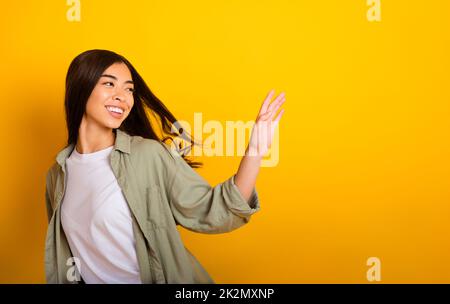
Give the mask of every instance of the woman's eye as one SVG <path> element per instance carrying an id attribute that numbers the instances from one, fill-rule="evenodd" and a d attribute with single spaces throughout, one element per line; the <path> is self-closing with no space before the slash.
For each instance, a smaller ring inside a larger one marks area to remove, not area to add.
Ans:
<path id="1" fill-rule="evenodd" d="M 135 91 L 134 88 L 129 88 L 129 90 L 128 88 L 129 92 L 134 92 Z"/>
<path id="2" fill-rule="evenodd" d="M 105 82 L 104 84 L 109 86 L 110 84 L 112 87 L 113 83 L 111 82 Z"/>

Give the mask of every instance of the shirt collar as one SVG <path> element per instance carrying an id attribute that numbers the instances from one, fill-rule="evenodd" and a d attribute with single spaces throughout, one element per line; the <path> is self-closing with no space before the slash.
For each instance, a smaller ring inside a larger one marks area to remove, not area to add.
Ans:
<path id="1" fill-rule="evenodd" d="M 128 153 L 128 155 L 131 151 L 130 146 L 131 136 L 124 131 L 123 131 L 119 129 L 115 129 L 116 131 L 116 137 L 115 141 L 114 150 L 120 150 L 121 152 Z M 75 146 L 75 144 L 73 143 L 68 145 L 57 154 L 56 159 L 57 163 L 62 167 L 64 168 L 66 159 L 67 159 L 73 150 Z"/>

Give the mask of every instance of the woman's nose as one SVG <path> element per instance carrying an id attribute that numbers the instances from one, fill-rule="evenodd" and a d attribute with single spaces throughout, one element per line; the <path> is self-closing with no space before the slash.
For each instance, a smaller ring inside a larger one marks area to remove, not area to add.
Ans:
<path id="1" fill-rule="evenodd" d="M 119 93 L 118 93 L 114 96 L 114 100 L 123 101 L 124 99 L 123 95 Z"/>

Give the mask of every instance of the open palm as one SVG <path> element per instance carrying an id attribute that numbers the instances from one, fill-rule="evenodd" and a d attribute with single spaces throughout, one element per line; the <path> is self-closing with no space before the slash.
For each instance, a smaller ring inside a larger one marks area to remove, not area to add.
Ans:
<path id="1" fill-rule="evenodd" d="M 271 146 L 275 130 L 285 110 L 281 109 L 277 116 L 276 114 L 285 100 L 285 93 L 283 92 L 277 96 L 273 102 L 271 102 L 275 92 L 272 88 L 263 102 L 257 117 L 251 133 L 248 149 L 250 156 L 264 156 L 268 151 Z"/>

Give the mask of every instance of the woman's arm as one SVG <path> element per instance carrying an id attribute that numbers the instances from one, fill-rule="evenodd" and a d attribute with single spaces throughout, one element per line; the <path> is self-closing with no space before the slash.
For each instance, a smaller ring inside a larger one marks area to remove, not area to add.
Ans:
<path id="1" fill-rule="evenodd" d="M 271 90 L 268 94 L 261 107 L 251 134 L 249 143 L 244 156 L 241 161 L 237 172 L 234 181 L 240 192 L 247 202 L 250 198 L 257 179 L 262 158 L 268 151 L 271 145 L 274 135 L 274 131 L 278 124 L 284 112 L 283 108 L 275 118 L 275 115 L 280 107 L 285 101 L 285 92 L 281 92 L 272 103 L 271 100 L 274 94 L 274 90 Z"/>
<path id="2" fill-rule="evenodd" d="M 161 184 L 174 218 L 176 223 L 190 230 L 205 233 L 222 233 L 229 232 L 242 226 L 248 222 L 253 214 L 260 210 L 259 199 L 254 185 L 262 158 L 269 149 L 272 139 L 274 128 L 280 119 L 282 111 L 270 125 L 266 122 L 272 120 L 283 101 L 284 94 L 280 94 L 274 102 L 270 103 L 273 94 L 273 90 L 267 97 L 261 108 L 257 121 L 253 127 L 246 153 L 242 160 L 238 172 L 223 182 L 213 187 L 185 162 L 177 152 L 165 151 L 159 144 L 155 146 L 162 150 L 154 154 L 162 156 L 157 166 L 161 166 L 166 173 L 165 182 Z"/>

